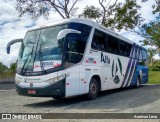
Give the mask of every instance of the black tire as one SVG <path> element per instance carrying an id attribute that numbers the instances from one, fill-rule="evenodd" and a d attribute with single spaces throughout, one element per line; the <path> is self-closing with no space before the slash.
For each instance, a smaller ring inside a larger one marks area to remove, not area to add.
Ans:
<path id="1" fill-rule="evenodd" d="M 139 88 L 140 86 L 140 77 L 138 76 L 136 80 L 136 88 Z"/>
<path id="2" fill-rule="evenodd" d="M 87 98 L 90 100 L 96 99 L 98 95 L 98 84 L 96 79 L 94 78 L 92 78 L 89 85 L 89 93 L 87 94 Z"/>

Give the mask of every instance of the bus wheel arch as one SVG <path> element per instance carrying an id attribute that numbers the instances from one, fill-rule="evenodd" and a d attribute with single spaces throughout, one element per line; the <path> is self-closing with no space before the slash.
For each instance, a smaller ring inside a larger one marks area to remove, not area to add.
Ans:
<path id="1" fill-rule="evenodd" d="M 137 75 L 136 84 L 136 88 L 139 88 L 140 86 L 141 80 L 140 75 Z"/>
<path id="2" fill-rule="evenodd" d="M 88 99 L 91 100 L 96 99 L 98 95 L 98 91 L 102 90 L 101 89 L 100 77 L 95 75 L 95 76 L 92 77 L 89 84 L 89 90 L 87 96 Z"/>
<path id="3" fill-rule="evenodd" d="M 94 78 L 95 78 L 97 82 L 98 86 L 98 91 L 101 91 L 101 80 L 99 75 L 95 75 L 91 77 Z"/>

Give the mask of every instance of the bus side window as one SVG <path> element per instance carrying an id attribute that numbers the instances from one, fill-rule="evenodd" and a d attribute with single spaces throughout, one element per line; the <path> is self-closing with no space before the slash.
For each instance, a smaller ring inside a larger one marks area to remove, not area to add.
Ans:
<path id="1" fill-rule="evenodd" d="M 138 47 L 134 46 L 132 55 L 133 56 L 131 57 L 136 59 L 137 52 L 137 48 Z"/>
<path id="2" fill-rule="evenodd" d="M 142 60 L 142 51 L 140 47 L 139 52 L 139 59 Z"/>
<path id="3" fill-rule="evenodd" d="M 137 48 L 137 51 L 136 58 L 139 59 L 140 49 L 139 45 Z"/>
<path id="4" fill-rule="evenodd" d="M 102 32 L 98 30 L 95 30 L 92 42 L 91 46 L 93 49 L 100 50 L 104 51 L 106 48 L 106 35 Z"/>
<path id="5" fill-rule="evenodd" d="M 119 41 L 119 54 L 123 56 L 127 56 L 128 57 L 130 53 L 131 47 L 131 45 L 127 43 L 120 40 Z"/>
<path id="6" fill-rule="evenodd" d="M 147 55 L 147 51 L 141 48 L 140 47 L 139 60 L 139 65 L 147 65 L 147 58 L 148 60 Z"/>
<path id="7" fill-rule="evenodd" d="M 67 49 L 66 60 L 67 62 L 75 64 L 76 63 L 80 62 L 83 56 L 83 54 L 80 54 L 80 50 L 78 44 L 79 46 L 79 42 L 81 42 L 80 38 L 78 37 L 81 37 L 77 34 L 70 34 L 72 33 L 68 34 L 66 37 L 67 42 L 68 40 Z"/>
<path id="8" fill-rule="evenodd" d="M 142 54 L 143 60 L 147 60 L 148 59 L 147 56 L 147 51 L 143 49 L 142 52 Z"/>
<path id="9" fill-rule="evenodd" d="M 108 36 L 108 52 L 115 53 L 113 54 L 118 54 L 118 39 L 115 38 L 111 36 Z"/>
<path id="10" fill-rule="evenodd" d="M 125 48 L 126 50 L 125 43 L 124 42 L 120 42 L 119 45 L 119 54 L 123 56 L 125 56 Z"/>
<path id="11" fill-rule="evenodd" d="M 146 66 L 148 62 L 146 61 L 148 60 L 147 51 L 143 49 L 142 52 L 142 56 L 145 67 Z"/>
<path id="12" fill-rule="evenodd" d="M 132 45 L 131 44 L 127 44 L 127 55 L 129 58 L 130 54 Z"/>

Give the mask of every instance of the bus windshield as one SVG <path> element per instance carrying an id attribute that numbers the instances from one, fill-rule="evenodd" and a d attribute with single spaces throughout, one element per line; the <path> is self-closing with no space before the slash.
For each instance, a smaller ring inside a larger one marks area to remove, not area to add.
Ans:
<path id="1" fill-rule="evenodd" d="M 64 53 L 65 47 L 63 46 L 67 45 L 67 40 L 69 44 L 72 41 L 68 41 L 68 35 L 65 40 L 65 38 L 58 40 L 57 41 L 57 36 L 60 31 L 64 29 L 74 29 L 79 31 L 82 32 L 80 36 L 82 38 L 81 41 L 84 42 L 85 42 L 82 48 L 80 49 L 84 48 L 85 50 L 85 46 L 89 36 L 91 28 L 87 25 L 82 24 L 78 23 L 65 23 L 67 24 L 63 24 L 45 28 L 29 31 L 27 32 L 20 49 L 18 59 L 17 67 L 17 71 L 24 72 L 37 72 L 41 71 L 41 72 L 49 69 L 53 69 L 62 66 L 62 58 Z M 81 52 L 84 53 L 84 50 Z"/>
<path id="2" fill-rule="evenodd" d="M 38 39 L 40 33 L 39 29 L 38 31 L 27 32 L 25 37 L 21 45 L 21 47 L 19 53 L 17 67 L 18 70 L 21 71 L 23 69 L 30 71 L 32 71 L 34 60 L 34 53 L 36 46 L 36 42 Z"/>

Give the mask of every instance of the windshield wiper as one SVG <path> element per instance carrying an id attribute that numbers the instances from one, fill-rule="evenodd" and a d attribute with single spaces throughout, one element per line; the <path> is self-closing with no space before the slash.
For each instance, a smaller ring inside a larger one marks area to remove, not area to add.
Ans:
<path id="1" fill-rule="evenodd" d="M 32 50 L 30 56 L 31 57 L 26 60 L 25 61 L 21 71 L 22 76 L 23 74 L 23 72 L 25 67 L 28 61 L 29 62 L 31 60 L 33 53 L 34 46 L 33 45 Z"/>
<path id="2" fill-rule="evenodd" d="M 42 61 L 42 58 L 41 53 L 42 55 L 41 48 L 41 43 L 40 46 L 39 55 L 38 53 L 39 57 L 40 65 L 43 72 L 43 73 L 47 74 L 46 73 L 44 69 Z"/>

